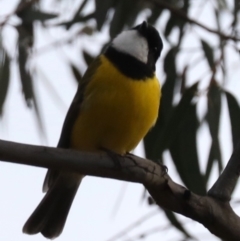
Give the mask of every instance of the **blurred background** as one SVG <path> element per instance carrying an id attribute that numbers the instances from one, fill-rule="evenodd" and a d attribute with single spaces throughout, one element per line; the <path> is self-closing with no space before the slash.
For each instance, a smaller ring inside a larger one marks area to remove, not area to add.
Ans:
<path id="1" fill-rule="evenodd" d="M 164 48 L 157 65 L 157 74 L 162 86 L 162 96 L 158 122 L 133 153 L 165 164 L 173 180 L 184 185 L 197 194 L 204 195 L 213 184 L 226 164 L 240 136 L 240 114 L 239 99 L 240 85 L 239 81 L 240 73 L 239 41 L 240 37 L 239 18 L 240 4 L 238 0 L 209 0 L 201 1 L 179 0 L 45 0 L 0 0 L 0 139 L 39 145 L 56 146 L 58 141 L 65 116 L 83 74 L 87 67 L 109 41 L 120 32 L 146 20 L 157 28 L 161 35 L 164 43 Z M 76 196 L 63 232 L 58 240 L 116 241 L 155 240 L 171 241 L 196 240 L 219 240 L 201 225 L 180 215 L 158 208 L 141 185 L 94 177 L 86 177 L 83 182 Z M 24 223 L 42 198 L 42 184 L 46 169 L 0 162 L 0 240 L 43 241 L 44 237 L 40 235 L 30 236 L 23 234 L 21 230 Z M 239 213 L 239 198 L 240 190 L 236 187 L 231 203 L 235 211 Z"/>

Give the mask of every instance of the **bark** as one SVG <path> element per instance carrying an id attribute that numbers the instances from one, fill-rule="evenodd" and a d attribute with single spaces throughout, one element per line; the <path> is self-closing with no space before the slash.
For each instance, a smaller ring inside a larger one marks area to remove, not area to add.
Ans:
<path id="1" fill-rule="evenodd" d="M 29 145 L 0 140 L 0 160 L 8 162 L 48 168 L 68 170 L 86 175 L 96 176 L 121 180 L 132 182 L 142 183 L 147 189 L 157 204 L 161 207 L 183 215 L 201 223 L 212 233 L 224 240 L 235 241 L 240 240 L 240 219 L 232 209 L 229 203 L 232 192 L 236 184 L 240 170 L 240 145 L 235 149 L 226 167 L 211 189 L 208 192 L 206 196 L 200 196 L 193 193 L 189 190 L 173 181 L 167 173 L 166 167 L 158 164 L 150 160 L 131 155 L 122 156 L 111 153 L 89 153 L 71 150 L 39 146 Z"/>

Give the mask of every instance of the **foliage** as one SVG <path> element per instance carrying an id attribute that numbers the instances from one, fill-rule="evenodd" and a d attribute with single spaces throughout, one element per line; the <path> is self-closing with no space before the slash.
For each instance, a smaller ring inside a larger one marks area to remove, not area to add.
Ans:
<path id="1" fill-rule="evenodd" d="M 35 91 L 33 87 L 34 77 L 33 70 L 28 66 L 31 59 L 31 51 L 35 44 L 34 40 L 39 24 L 45 29 L 61 27 L 67 32 L 77 26 L 80 30 L 77 35 L 87 34 L 93 37 L 106 26 L 109 28 L 109 35 L 111 39 L 124 29 L 132 27 L 138 20 L 140 15 L 147 11 L 147 22 L 157 26 L 166 26 L 160 31 L 165 43 L 165 50 L 162 58 L 164 77 L 162 77 L 162 97 L 158 120 L 155 127 L 149 132 L 144 141 L 146 156 L 152 160 L 165 162 L 164 153 L 168 151 L 184 184 L 192 191 L 201 194 L 206 193 L 208 181 L 214 166 L 216 163 L 220 174 L 223 167 L 222 152 L 219 139 L 220 123 L 223 102 L 227 103 L 230 121 L 233 146 L 238 142 L 240 135 L 240 108 L 237 98 L 224 88 L 226 82 L 229 63 L 225 53 L 227 49 L 231 48 L 238 54 L 238 18 L 240 7 L 239 1 L 235 0 L 232 7 L 227 0 L 213 0 L 212 14 L 216 23 L 216 29 L 203 25 L 189 16 L 196 10 L 192 9 L 193 1 L 185 0 L 173 0 L 169 1 L 159 0 L 141 0 L 137 1 L 121 0 L 86 0 L 80 1 L 75 12 L 68 21 L 61 21 L 61 12 L 46 12 L 42 7 L 41 1 L 26 1 L 22 0 L 11 15 L 6 16 L 0 24 L 0 115 L 4 115 L 4 105 L 6 101 L 9 85 L 12 61 L 17 58 L 23 95 L 27 106 L 34 109 L 38 119 L 39 126 L 42 127 Z M 2 33 L 12 16 L 18 16 L 20 23 L 11 27 L 18 33 L 16 56 L 10 57 L 2 41 L 3 37 Z M 203 172 L 200 167 L 197 144 L 199 140 L 196 136 L 204 124 L 208 125 L 211 141 L 208 158 Z M 181 225 L 174 214 L 166 212 L 166 215 L 173 225 L 185 234 L 186 238 L 191 237 Z M 222 19 L 227 12 L 232 22 L 228 28 L 229 36 L 223 32 Z M 208 99 L 202 118 L 197 112 L 199 101 L 202 97 Z M 77 82 L 81 81 L 82 71 L 71 62 L 70 67 Z M 203 62 L 208 65 L 207 72 L 204 76 L 198 73 L 196 65 Z M 88 65 L 94 58 L 84 49 L 82 53 L 85 61 Z M 197 47 L 187 49 L 185 42 L 187 38 L 193 39 Z M 86 5 L 95 4 L 94 10 L 89 12 L 85 11 Z M 214 43 L 204 37 L 207 32 L 211 33 L 214 39 Z M 68 40 L 59 43 L 72 45 L 72 41 Z M 199 15 L 205 1 L 198 7 Z M 55 1 L 54 5 L 62 5 L 61 1 Z M 204 87 L 200 87 L 203 80 L 207 83 Z M 96 28 L 91 25 L 93 19 L 95 22 Z M 188 61 L 177 61 L 186 57 Z"/>

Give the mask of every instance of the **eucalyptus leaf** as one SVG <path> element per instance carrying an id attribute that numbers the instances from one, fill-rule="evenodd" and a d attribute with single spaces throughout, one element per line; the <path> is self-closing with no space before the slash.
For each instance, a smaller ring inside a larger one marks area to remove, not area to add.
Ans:
<path id="1" fill-rule="evenodd" d="M 118 1 L 116 6 L 115 9 L 114 15 L 110 25 L 110 37 L 112 38 L 122 31 L 125 25 L 125 22 L 127 22 L 129 18 L 129 16 L 133 16 L 133 13 L 135 13 L 134 17 L 135 16 L 137 16 L 137 12 L 133 10 L 136 9 L 138 4 L 138 1 L 121 0 L 122 1 Z M 122 21 L 122 19 L 125 19 L 125 21 Z"/>
<path id="2" fill-rule="evenodd" d="M 87 52 L 83 50 L 83 56 L 85 61 L 88 66 L 91 64 L 94 59 L 94 57 L 90 54 Z"/>
<path id="3" fill-rule="evenodd" d="M 70 66 L 76 81 L 79 85 L 80 81 L 81 83 L 82 75 L 80 71 L 75 65 L 71 64 Z"/>
<path id="4" fill-rule="evenodd" d="M 210 69 L 214 70 L 215 66 L 214 59 L 214 52 L 212 48 L 206 41 L 202 40 L 201 41 L 202 48 L 206 58 L 209 65 Z"/>
<path id="5" fill-rule="evenodd" d="M 45 21 L 58 17 L 58 15 L 56 14 L 48 13 L 39 11 L 32 8 L 27 8 L 29 9 L 25 9 L 25 10 L 18 13 L 18 18 L 19 16 L 22 20 L 24 24 L 29 24 L 34 22 L 35 21 L 45 22 Z"/>
<path id="6" fill-rule="evenodd" d="M 179 122 L 177 128 L 175 132 L 175 137 L 172 142 L 170 147 L 170 151 L 173 161 L 182 180 L 187 187 L 192 191 L 200 195 L 206 195 L 206 187 L 204 178 L 200 171 L 198 155 L 197 150 L 197 132 L 199 125 L 196 113 L 196 104 L 192 104 L 191 102 L 187 102 L 185 106 L 186 110 L 182 119 L 176 120 Z"/>
<path id="7" fill-rule="evenodd" d="M 29 72 L 26 68 L 26 65 L 28 57 L 25 47 L 19 45 L 18 48 L 19 57 L 18 58 L 19 66 L 20 78 L 22 86 L 22 90 L 24 94 L 25 99 L 28 107 L 31 107 L 31 101 L 33 98 L 33 93 L 32 78 Z"/>
<path id="8" fill-rule="evenodd" d="M 213 167 L 214 161 L 215 161 L 214 148 L 212 144 L 211 143 L 211 147 L 210 149 L 208 158 L 207 165 L 205 173 L 205 182 L 207 183 L 209 179 L 211 171 Z"/>
<path id="9" fill-rule="evenodd" d="M 176 215 L 173 212 L 168 210 L 164 210 L 164 212 L 166 216 L 173 226 L 185 235 L 186 238 L 192 238 L 192 237 L 183 226 L 179 220 L 178 220 Z"/>
<path id="10" fill-rule="evenodd" d="M 215 80 L 212 80 L 209 89 L 207 97 L 208 99 L 208 106 L 206 118 L 208 123 L 209 128 L 212 140 L 212 149 L 213 147 L 212 153 L 213 157 L 217 162 L 218 160 L 219 172 L 221 172 L 223 164 L 222 165 L 222 160 L 219 142 L 219 126 L 220 122 L 221 106 L 221 96 L 222 92 Z"/>
<path id="11" fill-rule="evenodd" d="M 227 101 L 229 113 L 230 120 L 231 126 L 232 139 L 233 147 L 235 148 L 240 140 L 240 108 L 239 104 L 237 100 L 230 92 L 227 91 L 223 92 L 225 93 Z"/>
<path id="12" fill-rule="evenodd" d="M 101 30 L 104 23 L 106 19 L 107 14 L 109 10 L 115 7 L 115 2 L 116 4 L 117 0 L 103 0 L 105 1 L 99 0 L 95 0 L 95 6 L 96 6 L 94 14 L 97 24 L 97 28 L 99 31 Z"/>
<path id="13" fill-rule="evenodd" d="M 0 117 L 3 113 L 4 107 L 4 103 L 5 103 L 8 90 L 9 86 L 10 76 L 10 60 L 7 54 L 1 45 L 0 52 L 1 59 L 0 64 Z"/>
<path id="14" fill-rule="evenodd" d="M 166 79 L 164 84 L 162 88 L 162 95 L 160 103 L 160 107 L 157 121 L 155 125 L 149 132 L 144 139 L 144 146 L 146 155 L 148 159 L 155 160 L 160 160 L 163 151 L 165 146 L 164 142 L 162 141 L 163 133 L 165 129 L 165 126 L 168 122 L 169 116 L 171 115 L 173 107 L 173 103 L 174 89 L 177 79 L 176 66 L 175 60 L 179 49 L 173 46 L 168 52 L 165 57 L 164 62 L 164 70 L 166 74 Z"/>

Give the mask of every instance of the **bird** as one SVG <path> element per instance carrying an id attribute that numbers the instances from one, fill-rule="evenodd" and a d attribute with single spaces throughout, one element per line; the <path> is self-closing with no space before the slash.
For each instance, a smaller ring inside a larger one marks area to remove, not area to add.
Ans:
<path id="1" fill-rule="evenodd" d="M 161 94 L 161 88 L 160 83 L 155 73 L 156 62 L 160 56 L 163 46 L 162 40 L 159 33 L 156 28 L 144 21 L 140 24 L 120 33 L 113 39 L 105 50 L 89 66 L 80 82 L 76 93 L 67 113 L 57 147 L 92 152 L 100 152 L 108 150 L 119 155 L 124 155 L 131 152 L 138 144 L 155 124 L 158 116 Z M 46 194 L 35 210 L 26 222 L 23 228 L 23 232 L 27 234 L 35 234 L 40 233 L 45 237 L 51 239 L 58 237 L 62 232 L 72 203 L 84 175 L 64 170 L 58 170 L 48 169 L 43 186 L 43 190 Z"/>

